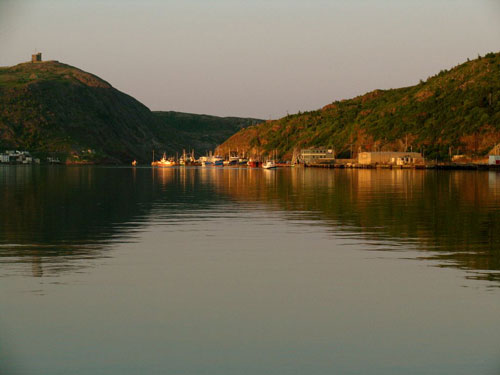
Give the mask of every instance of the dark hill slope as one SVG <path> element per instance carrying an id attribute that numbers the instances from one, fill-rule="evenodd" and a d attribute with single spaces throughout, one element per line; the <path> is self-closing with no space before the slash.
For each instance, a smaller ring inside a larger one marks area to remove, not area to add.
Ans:
<path id="1" fill-rule="evenodd" d="M 171 132 L 168 139 L 160 139 L 157 135 L 161 126 L 150 110 L 133 98 L 115 89 L 108 83 L 93 75 L 56 61 L 49 61 L 40 63 L 25 63 L 7 68 L 0 68 L 0 147 L 26 149 L 37 152 L 56 152 L 67 154 L 90 148 L 95 150 L 98 158 L 119 161 L 125 161 L 135 158 L 142 160 L 148 159 L 152 148 L 160 147 L 172 152 L 177 147 L 175 132 Z"/>
<path id="2" fill-rule="evenodd" d="M 209 150 L 213 150 L 228 138 L 242 129 L 263 122 L 263 120 L 249 118 L 227 117 L 222 117 L 167 111 L 169 112 L 153 112 L 156 117 L 164 124 L 166 130 L 174 129 L 183 148 L 187 150 L 195 149 L 198 154 L 204 154 Z"/>
<path id="3" fill-rule="evenodd" d="M 133 158 L 143 162 L 150 162 L 152 149 L 173 155 L 182 152 L 183 148 L 194 148 L 199 153 L 205 153 L 244 127 L 261 121 L 253 119 L 227 118 L 172 112 L 152 112 L 145 106 L 133 98 L 117 90 L 100 78 L 71 66 L 54 61 L 36 63 L 23 63 L 12 67 L 0 68 L 0 149 L 24 149 L 40 154 L 58 154 L 73 161 L 118 162 L 130 162 Z M 92 148 L 96 153 L 82 152 Z"/>
<path id="4" fill-rule="evenodd" d="M 293 115 L 274 121 L 268 121 L 260 125 L 252 126 L 237 133 L 220 146 L 220 152 L 226 152 L 232 149 L 246 150 L 255 153 L 268 153 L 276 149 L 281 156 L 290 157 L 293 149 L 326 146 L 335 148 L 338 153 L 347 157 L 352 146 L 353 151 L 364 150 L 404 150 L 406 145 L 414 150 L 422 150 L 428 158 L 447 159 L 451 147 L 452 154 L 461 153 L 477 156 L 485 155 L 495 144 L 500 143 L 500 53 L 490 53 L 485 57 L 464 63 L 448 71 L 444 71 L 415 86 L 397 89 L 377 90 L 349 100 L 337 101 L 319 110 Z"/>

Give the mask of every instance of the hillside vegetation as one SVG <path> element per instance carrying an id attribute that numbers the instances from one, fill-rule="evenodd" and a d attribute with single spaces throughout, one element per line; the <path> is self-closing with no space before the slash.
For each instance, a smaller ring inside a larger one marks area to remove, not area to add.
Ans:
<path id="1" fill-rule="evenodd" d="M 444 70 L 415 86 L 386 90 L 377 90 L 348 100 L 336 101 L 318 110 L 292 115 L 241 130 L 220 146 L 219 151 L 223 153 L 238 149 L 254 154 L 268 154 L 276 150 L 281 157 L 290 158 L 293 150 L 308 147 L 325 147 L 334 148 L 340 157 L 349 157 L 351 149 L 355 152 L 360 151 L 390 150 L 401 151 L 405 150 L 422 151 L 427 158 L 448 159 L 450 154 L 465 154 L 478 157 L 487 154 L 492 147 L 500 142 L 500 53 L 489 53 L 484 57 L 469 61 L 448 71 Z"/>
<path id="2" fill-rule="evenodd" d="M 152 150 L 174 154 L 187 146 L 213 148 L 242 127 L 256 122 L 252 120 L 220 119 L 215 117 L 173 113 L 154 113 L 135 99 L 115 89 L 107 82 L 96 76 L 71 66 L 54 61 L 36 63 L 24 63 L 11 67 L 0 68 L 0 149 L 24 149 L 42 155 L 54 154 L 71 161 L 110 162 L 130 162 L 133 158 L 143 162 L 150 162 Z M 200 154 L 207 149 L 196 149 Z"/>
<path id="3" fill-rule="evenodd" d="M 186 151 L 194 149 L 198 155 L 203 154 L 210 150 L 213 150 L 228 138 L 242 129 L 252 125 L 258 124 L 263 122 L 263 120 L 248 118 L 210 116 L 170 111 L 166 112 L 159 111 L 153 113 L 159 119 L 161 123 L 165 125 L 165 129 L 173 129 L 176 133 L 179 142 Z"/>

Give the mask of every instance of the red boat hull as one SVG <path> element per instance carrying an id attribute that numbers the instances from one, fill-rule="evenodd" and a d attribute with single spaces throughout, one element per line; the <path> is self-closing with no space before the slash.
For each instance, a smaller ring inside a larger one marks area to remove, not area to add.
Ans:
<path id="1" fill-rule="evenodd" d="M 258 161 L 249 161 L 248 164 L 248 166 L 253 168 L 257 168 L 262 166 L 262 162 Z"/>

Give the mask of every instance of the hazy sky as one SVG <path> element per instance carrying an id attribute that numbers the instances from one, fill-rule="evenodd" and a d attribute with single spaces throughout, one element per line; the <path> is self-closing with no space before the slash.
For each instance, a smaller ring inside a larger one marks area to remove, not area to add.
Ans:
<path id="1" fill-rule="evenodd" d="M 35 49 L 42 51 L 44 59 L 56 59 L 100 76 L 118 89 L 132 95 L 153 110 L 173 110 L 198 113 L 276 118 L 289 113 L 319 108 L 337 99 L 349 98 L 377 88 L 388 88 L 412 85 L 444 68 L 449 68 L 477 55 L 500 50 L 500 0 L 494 0 L 174 0 L 0 0 L 0 66 L 7 66 L 28 60 Z"/>

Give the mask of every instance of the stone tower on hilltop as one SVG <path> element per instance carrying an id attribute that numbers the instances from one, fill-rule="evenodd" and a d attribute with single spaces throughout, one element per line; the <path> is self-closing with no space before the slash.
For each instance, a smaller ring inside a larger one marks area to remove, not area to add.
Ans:
<path id="1" fill-rule="evenodd" d="M 35 54 L 32 54 L 32 58 L 31 61 L 32 63 L 41 62 L 42 60 L 42 54 L 39 52 Z"/>

